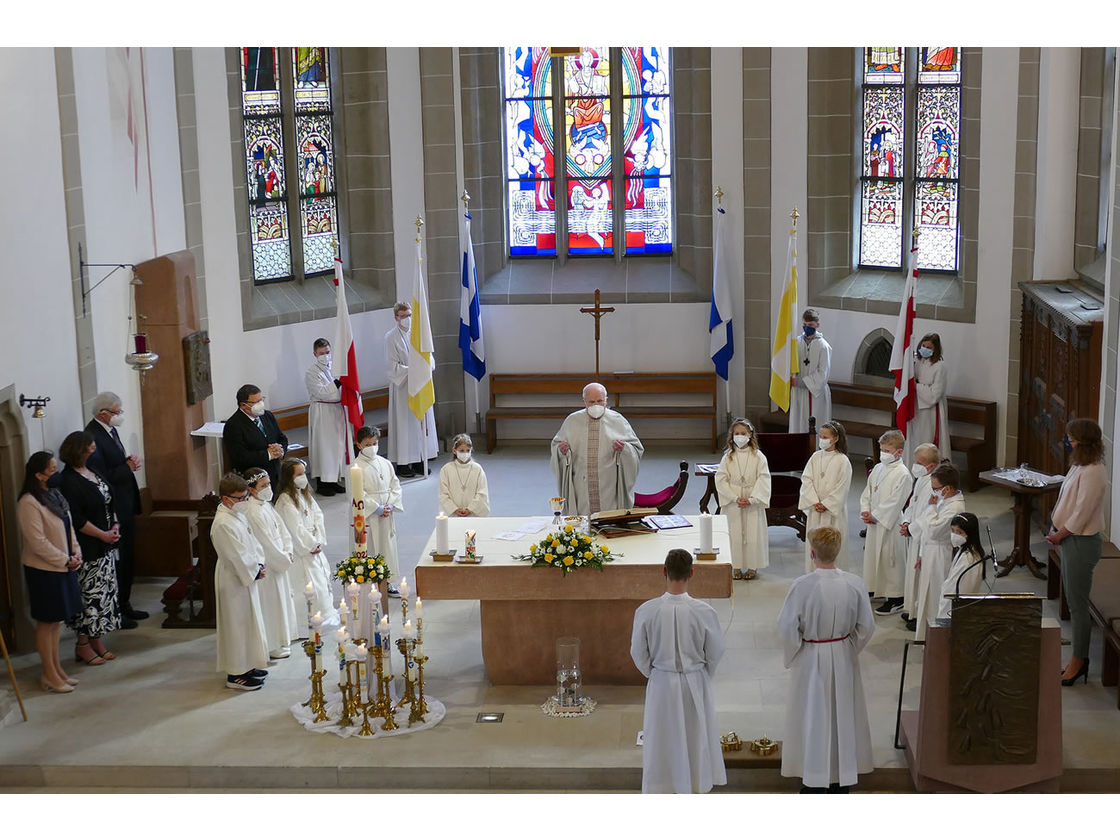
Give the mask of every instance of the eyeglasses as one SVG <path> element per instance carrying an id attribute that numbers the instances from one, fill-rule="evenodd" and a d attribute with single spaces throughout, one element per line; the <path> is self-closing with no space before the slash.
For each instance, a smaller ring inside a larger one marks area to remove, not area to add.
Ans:
<path id="1" fill-rule="evenodd" d="M 232 495 L 225 497 L 237 502 L 245 501 L 249 499 L 249 493 L 244 494 L 239 496 L 232 496 Z"/>

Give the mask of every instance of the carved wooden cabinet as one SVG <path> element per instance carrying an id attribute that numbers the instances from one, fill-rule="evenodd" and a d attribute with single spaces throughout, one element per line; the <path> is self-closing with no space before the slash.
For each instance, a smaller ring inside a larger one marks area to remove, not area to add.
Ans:
<path id="1" fill-rule="evenodd" d="M 1098 292 L 1080 280 L 1019 283 L 1023 302 L 1021 325 L 1018 434 L 1018 460 L 1049 474 L 1064 474 L 1069 467 L 1063 445 L 1066 423 L 1074 417 L 1086 417 L 1097 420 L 1100 396 L 1104 303 Z M 1057 498 L 1040 499 L 1042 523 L 1049 523 L 1049 513 Z"/>

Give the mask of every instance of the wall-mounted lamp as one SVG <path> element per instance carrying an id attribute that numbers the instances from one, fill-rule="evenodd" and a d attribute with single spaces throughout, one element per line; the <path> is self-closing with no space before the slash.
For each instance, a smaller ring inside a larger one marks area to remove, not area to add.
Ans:
<path id="1" fill-rule="evenodd" d="M 131 275 L 129 295 L 128 334 L 126 338 L 126 353 L 124 357 L 127 364 L 139 373 L 152 369 L 159 358 L 158 354 L 151 351 L 148 345 L 148 334 L 144 332 L 132 332 L 133 320 L 135 313 L 135 287 L 143 284 L 135 272 L 135 265 L 126 263 L 114 264 L 97 264 L 89 263 L 84 260 L 82 244 L 78 243 L 79 262 L 83 309 L 83 318 L 87 313 L 87 300 L 94 290 L 120 269 L 128 269 Z M 87 269 L 91 267 L 107 267 L 112 269 L 95 284 L 88 288 Z M 141 315 L 137 318 L 146 318 Z"/>

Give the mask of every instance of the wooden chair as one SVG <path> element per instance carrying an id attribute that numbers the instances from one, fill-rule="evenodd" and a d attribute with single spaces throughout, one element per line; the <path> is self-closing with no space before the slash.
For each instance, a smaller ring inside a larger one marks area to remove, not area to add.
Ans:
<path id="1" fill-rule="evenodd" d="M 757 433 L 756 437 L 759 448 L 766 457 L 771 474 L 771 499 L 767 514 L 767 526 L 786 526 L 794 529 L 800 540 L 805 541 L 806 525 L 806 514 L 798 507 L 801 485 L 801 476 L 786 473 L 803 471 L 815 446 L 816 433 L 812 428 L 809 433 Z"/>
<path id="2" fill-rule="evenodd" d="M 671 513 L 673 509 L 682 499 L 688 482 L 689 474 L 689 462 L 682 460 L 680 464 L 680 472 L 676 482 L 660 491 L 652 494 L 635 493 L 634 507 L 656 507 L 659 514 L 666 514 Z"/>

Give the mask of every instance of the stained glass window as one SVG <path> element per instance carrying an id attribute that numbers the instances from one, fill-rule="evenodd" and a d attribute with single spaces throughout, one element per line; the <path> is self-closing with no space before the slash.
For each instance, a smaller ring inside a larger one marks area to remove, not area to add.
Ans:
<path id="1" fill-rule="evenodd" d="M 270 283 L 333 270 L 333 240 L 339 237 L 328 48 L 322 47 L 299 47 L 292 49 L 253 47 L 241 49 L 242 107 L 245 137 L 247 186 L 254 283 Z M 291 229 L 299 230 L 298 247 L 293 248 Z M 295 148 L 287 150 L 284 138 L 294 138 Z"/>
<path id="2" fill-rule="evenodd" d="M 959 47 L 923 47 L 913 51 L 898 47 L 868 47 L 863 49 L 863 94 L 861 168 L 861 208 L 859 260 L 861 267 L 903 268 L 904 251 L 912 229 L 921 231 L 918 266 L 922 270 L 957 271 L 959 246 L 958 204 L 961 56 Z M 915 69 L 908 72 L 909 57 Z"/>
<path id="3" fill-rule="evenodd" d="M 621 244 L 625 254 L 669 253 L 672 248 L 669 49 L 661 47 L 610 48 L 592 45 L 565 52 L 563 58 L 554 59 L 548 48 L 513 47 L 503 50 L 510 252 L 513 256 L 556 256 L 559 244 L 571 255 L 612 255 Z M 563 214 L 567 234 L 565 242 L 557 243 L 557 217 Z M 554 99 L 553 73 L 561 74 L 560 100 Z M 563 113 L 563 127 L 558 136 L 554 129 L 554 115 Z M 554 166 L 557 155 L 564 161 L 559 174 Z M 558 188 L 567 197 L 558 203 L 555 199 Z"/>

